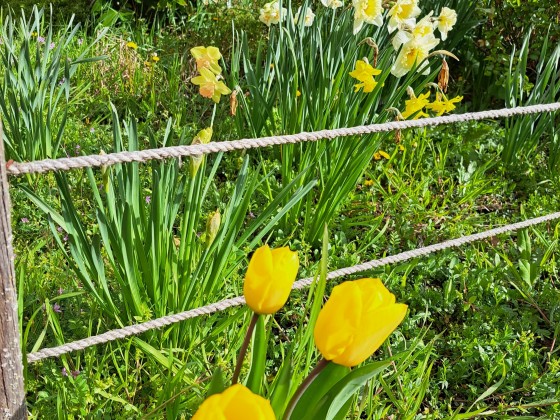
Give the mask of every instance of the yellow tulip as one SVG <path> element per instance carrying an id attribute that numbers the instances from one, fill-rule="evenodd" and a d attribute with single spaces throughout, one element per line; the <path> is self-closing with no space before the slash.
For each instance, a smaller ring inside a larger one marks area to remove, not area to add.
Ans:
<path id="1" fill-rule="evenodd" d="M 358 365 L 372 355 L 403 320 L 407 310 L 407 305 L 395 303 L 395 296 L 386 289 L 380 279 L 367 278 L 359 280 L 346 282 L 334 287 L 330 297 L 318 315 L 314 331 L 315 343 L 325 359 L 344 366 L 351 367 Z"/>
<path id="2" fill-rule="evenodd" d="M 243 419 L 260 420 L 275 420 L 275 416 L 269 401 L 262 397 L 253 393 L 247 388 L 240 384 L 236 384 L 219 394 L 215 394 L 206 399 L 199 408 L 192 418 L 192 420 L 214 420 L 218 419 L 225 420 Z"/>
<path id="3" fill-rule="evenodd" d="M 245 278 L 244 285 L 244 295 L 248 306 L 255 312 L 259 314 L 271 314 L 277 312 L 286 302 L 288 298 L 299 268 L 299 261 L 297 252 L 293 252 L 287 247 L 271 249 L 266 245 L 256 250 L 250 261 Z"/>

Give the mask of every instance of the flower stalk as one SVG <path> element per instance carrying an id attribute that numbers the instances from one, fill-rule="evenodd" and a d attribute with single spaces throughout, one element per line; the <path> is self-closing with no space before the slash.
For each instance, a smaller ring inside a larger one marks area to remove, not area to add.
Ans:
<path id="1" fill-rule="evenodd" d="M 250 342 L 255 326 L 259 316 L 260 315 L 254 312 L 247 330 L 247 332 L 239 352 L 236 363 L 236 367 L 233 376 L 232 381 L 232 385 L 237 384 L 243 361 L 247 352 L 248 346 Z"/>

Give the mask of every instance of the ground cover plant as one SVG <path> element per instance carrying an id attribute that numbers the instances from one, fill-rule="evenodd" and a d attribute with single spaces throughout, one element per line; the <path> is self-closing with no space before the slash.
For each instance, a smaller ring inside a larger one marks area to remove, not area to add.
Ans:
<path id="1" fill-rule="evenodd" d="M 508 235 L 327 282 L 325 272 L 558 210 L 558 115 L 531 116 L 340 139 L 176 160 L 11 178 L 22 347 L 25 353 L 244 294 L 249 306 L 183 322 L 170 327 L 25 366 L 27 400 L 31 418 L 215 418 L 231 398 L 263 410 L 260 418 L 555 418 L 559 416 L 558 301 L 558 223 L 552 222 Z M 292 133 L 469 111 L 480 106 L 467 82 L 476 70 L 471 43 L 483 15 L 476 2 L 433 0 L 339 2 L 204 3 L 156 2 L 140 11 L 139 3 L 96 2 L 89 22 L 51 20 L 50 11 L 2 12 L 1 103 L 7 158 L 19 161 Z M 480 75 L 505 89 L 501 106 L 558 101 L 558 47 L 532 32 L 509 55 L 507 81 L 492 72 Z M 350 356 L 372 323 L 349 322 L 353 317 L 386 321 L 371 332 L 387 329 L 356 358 Z M 285 294 L 295 277 L 316 277 L 312 288 Z M 356 302 L 364 297 L 364 310 L 395 310 L 395 316 L 361 315 Z M 262 300 L 270 291 L 283 289 L 282 297 Z M 360 331 L 351 337 L 337 332 L 337 328 Z M 275 290 L 266 285 L 272 266 Z M 354 296 L 349 304 L 339 296 Z M 373 303 L 365 297 L 382 296 Z"/>

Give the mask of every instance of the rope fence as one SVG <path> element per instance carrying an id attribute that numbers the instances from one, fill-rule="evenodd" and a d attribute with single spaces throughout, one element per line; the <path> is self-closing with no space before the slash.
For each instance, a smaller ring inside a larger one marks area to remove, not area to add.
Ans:
<path id="1" fill-rule="evenodd" d="M 57 357 L 71 352 L 85 349 L 89 347 L 128 337 L 197 317 L 223 311 L 229 308 L 243 305 L 246 301 L 242 295 L 237 297 L 224 300 L 180 313 L 166 316 L 145 322 L 110 331 L 56 347 L 43 349 L 27 355 L 27 363 L 34 363 L 49 357 Z M 427 255 L 439 251 L 503 234 L 560 218 L 560 211 L 551 214 L 535 218 L 470 235 L 458 238 L 416 249 L 349 267 L 338 269 L 327 274 L 327 281 L 345 276 Z M 299 290 L 309 286 L 314 282 L 314 277 L 308 277 L 294 283 L 292 290 Z"/>
<path id="2" fill-rule="evenodd" d="M 3 163 L 3 153 L 0 154 L 0 172 L 10 176 L 94 167 L 103 167 L 123 163 L 150 161 L 234 151 L 335 138 L 441 125 L 454 123 L 542 113 L 560 110 L 560 102 L 553 103 L 460 114 L 406 121 L 396 121 L 384 123 L 295 134 L 217 142 L 211 142 L 207 144 L 167 147 L 137 151 L 42 160 L 29 162 L 13 162 Z M 52 348 L 45 348 L 27 355 L 27 363 L 34 363 L 49 357 L 56 357 L 93 346 L 140 334 L 150 330 L 165 327 L 189 319 L 222 311 L 246 303 L 242 295 L 180 313 L 117 329 Z M 544 216 L 535 218 L 470 235 L 423 247 L 329 272 L 326 277 L 329 280 L 412 259 L 450 248 L 459 246 L 560 218 L 560 211 Z M 315 278 L 310 277 L 294 282 L 293 290 L 302 289 L 312 284 Z M 7 230 L 7 235 L 11 236 L 11 231 Z"/>
<path id="3" fill-rule="evenodd" d="M 459 114 L 413 120 L 395 121 L 385 123 L 316 131 L 296 134 L 264 137 L 252 139 L 244 139 L 195 145 L 166 147 L 136 151 L 129 151 L 100 155 L 94 155 L 55 159 L 48 159 L 30 162 L 10 162 L 7 168 L 8 175 L 17 175 L 48 172 L 52 171 L 107 166 L 121 163 L 142 162 L 192 156 L 198 156 L 207 154 L 273 146 L 274 145 L 290 144 L 357 135 L 361 135 L 432 126 L 462 122 L 511 117 L 517 115 L 524 115 L 556 111 L 560 109 L 560 102 L 553 103 Z"/>

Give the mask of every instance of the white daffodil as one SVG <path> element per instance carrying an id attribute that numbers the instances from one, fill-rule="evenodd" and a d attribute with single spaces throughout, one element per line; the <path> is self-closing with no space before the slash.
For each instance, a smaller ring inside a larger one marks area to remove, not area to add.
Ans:
<path id="1" fill-rule="evenodd" d="M 304 21 L 304 26 L 308 27 L 312 25 L 315 17 L 315 15 L 310 7 L 307 7 L 305 12 Z M 297 26 L 301 13 L 301 5 L 298 9 L 296 14 L 294 18 L 294 22 Z"/>
<path id="2" fill-rule="evenodd" d="M 416 63 L 416 65 L 420 65 L 428 56 L 430 52 L 440 41 L 433 34 L 422 37 L 413 37 L 403 45 L 392 67 L 391 72 L 395 77 L 402 77 L 412 69 Z M 423 74 L 428 74 L 430 70 L 429 66 L 423 66 L 421 69 Z"/>
<path id="3" fill-rule="evenodd" d="M 406 25 L 413 26 L 415 23 L 415 18 L 421 13 L 421 9 L 417 6 L 418 0 L 397 0 L 396 4 L 389 10 L 388 15 L 390 18 L 388 23 L 387 28 L 390 33 L 394 32 L 399 26 L 404 24 Z"/>
<path id="4" fill-rule="evenodd" d="M 379 27 L 383 25 L 383 13 L 382 0 L 353 0 L 354 14 L 354 23 L 353 34 L 357 34 L 365 23 L 372 24 Z"/>
<path id="5" fill-rule="evenodd" d="M 343 6 L 343 1 L 339 0 L 321 0 L 322 5 L 328 8 L 335 9 Z"/>
<path id="6" fill-rule="evenodd" d="M 399 50 L 400 46 L 411 40 L 413 38 L 418 38 L 426 36 L 432 36 L 435 28 L 434 24 L 434 20 L 432 17 L 433 12 L 431 12 L 419 21 L 413 26 L 401 25 L 399 30 L 392 40 L 392 44 L 395 50 Z"/>
<path id="7" fill-rule="evenodd" d="M 457 21 L 457 15 L 456 11 L 447 7 L 443 7 L 441 11 L 440 15 L 437 19 L 437 25 L 438 29 L 441 34 L 441 39 L 446 40 L 448 32 L 453 28 Z"/>
<path id="8" fill-rule="evenodd" d="M 259 20 L 268 26 L 272 24 L 277 24 L 285 19 L 287 12 L 287 8 L 280 8 L 279 1 L 274 1 L 264 5 L 260 12 Z"/>

